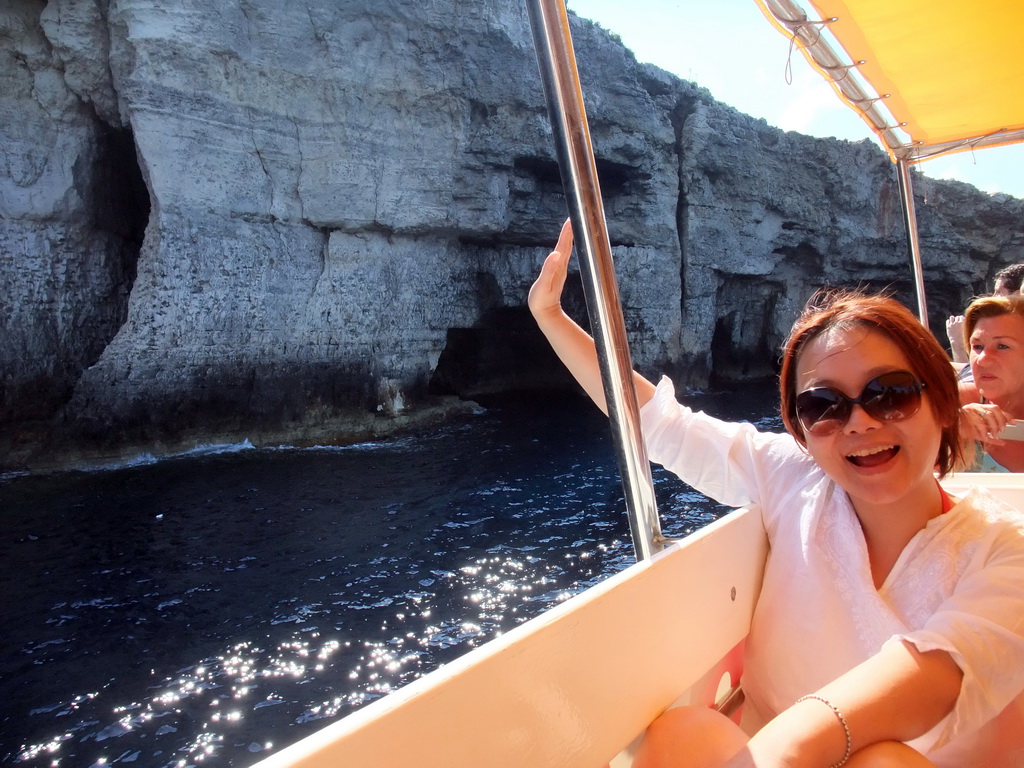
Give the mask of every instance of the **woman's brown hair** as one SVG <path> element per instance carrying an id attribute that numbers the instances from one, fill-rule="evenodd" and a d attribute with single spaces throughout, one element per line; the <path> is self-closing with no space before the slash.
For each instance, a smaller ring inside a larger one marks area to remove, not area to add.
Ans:
<path id="1" fill-rule="evenodd" d="M 795 323 L 785 344 L 780 375 L 780 395 L 782 418 L 787 429 L 801 445 L 806 445 L 806 438 L 796 414 L 796 362 L 805 346 L 827 330 L 861 327 L 880 332 L 896 344 L 911 363 L 912 371 L 925 386 L 925 394 L 942 429 L 942 436 L 936 463 L 940 476 L 949 472 L 960 462 L 962 450 L 959 432 L 959 396 L 956 378 L 948 356 L 936 339 L 907 308 L 889 296 L 871 295 L 849 290 L 822 290 L 812 297 Z"/>
<path id="2" fill-rule="evenodd" d="M 965 347 L 969 352 L 971 348 L 970 338 L 977 324 L 981 319 L 1006 315 L 1015 315 L 1024 320 L 1024 297 L 1019 294 L 1013 294 L 1008 296 L 988 296 L 977 298 L 970 304 L 965 312 L 963 329 Z"/>

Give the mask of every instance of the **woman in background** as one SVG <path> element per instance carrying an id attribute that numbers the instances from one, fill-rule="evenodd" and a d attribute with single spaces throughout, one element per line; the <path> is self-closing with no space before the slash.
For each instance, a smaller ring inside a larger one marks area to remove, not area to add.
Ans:
<path id="1" fill-rule="evenodd" d="M 1020 293 L 1024 280 L 1024 263 L 1017 263 L 1004 268 L 995 274 L 993 296 L 1008 296 Z M 947 319 L 946 328 L 950 346 L 952 359 L 955 364 L 961 365 L 969 362 L 969 355 L 965 341 L 964 327 L 965 317 L 961 316 L 951 316 Z M 965 370 L 969 374 L 969 366 Z"/>
<path id="2" fill-rule="evenodd" d="M 970 357 L 970 365 L 973 375 L 973 385 L 961 382 L 961 398 L 965 403 L 965 436 L 979 441 L 982 451 L 974 468 L 996 471 L 1024 472 L 1024 441 L 999 439 L 999 435 L 1007 423 L 1024 418 L 1024 296 L 1017 294 L 979 298 L 972 302 L 965 314 L 964 334 Z"/>

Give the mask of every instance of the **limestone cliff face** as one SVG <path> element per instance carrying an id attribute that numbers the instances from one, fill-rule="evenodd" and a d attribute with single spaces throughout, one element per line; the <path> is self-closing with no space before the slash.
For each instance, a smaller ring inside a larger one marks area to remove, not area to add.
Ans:
<path id="1" fill-rule="evenodd" d="M 242 0 L 235 4 L 136 0 L 10 0 L 0 14 L 0 331 L 0 418 L 6 425 L 7 467 L 68 451 L 120 451 L 134 445 L 166 450 L 215 439 L 318 439 L 371 434 L 436 395 L 465 395 L 564 382 L 525 313 L 525 292 L 565 213 L 525 9 L 503 0 Z M 635 362 L 648 373 L 667 372 L 685 384 L 768 375 L 794 313 L 814 288 L 825 283 L 891 285 L 910 296 L 895 179 L 880 149 L 783 133 L 721 104 L 695 85 L 643 65 L 594 24 L 577 22 L 574 31 Z M 1021 201 L 922 178 L 919 205 L 933 324 L 960 308 L 1006 263 L 1024 260 Z M 570 289 L 569 303 L 581 306 L 580 290 Z"/>

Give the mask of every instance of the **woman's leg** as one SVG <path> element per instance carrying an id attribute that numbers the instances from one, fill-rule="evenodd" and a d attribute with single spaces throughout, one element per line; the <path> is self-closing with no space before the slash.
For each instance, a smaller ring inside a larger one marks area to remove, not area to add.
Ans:
<path id="1" fill-rule="evenodd" d="M 709 708 L 697 706 L 687 706 L 668 710 L 660 716 L 648 727 L 633 762 L 633 768 L 716 768 L 742 749 L 747 740 L 745 733 L 727 717 Z"/>
<path id="2" fill-rule="evenodd" d="M 900 742 L 890 742 L 877 743 L 858 751 L 852 755 L 846 764 L 846 768 L 935 768 L 934 764 L 925 757 L 915 750 Z"/>

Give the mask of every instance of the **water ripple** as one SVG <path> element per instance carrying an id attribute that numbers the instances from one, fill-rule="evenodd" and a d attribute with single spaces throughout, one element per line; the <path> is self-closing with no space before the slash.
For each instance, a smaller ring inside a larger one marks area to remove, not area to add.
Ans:
<path id="1" fill-rule="evenodd" d="M 160 767 L 246 765 L 410 681 L 616 572 L 633 560 L 621 494 L 603 420 L 592 411 L 559 405 L 540 413 L 492 409 L 462 423 L 353 449 L 236 449 L 102 472 L 3 478 L 0 501 L 6 527 L 0 541 L 0 580 L 11 585 L 3 613 L 12 652 L 0 664 L 0 762 L 29 766 L 103 766 L 121 762 Z M 666 534 L 684 535 L 718 516 L 724 510 L 658 470 L 654 477 Z"/>

